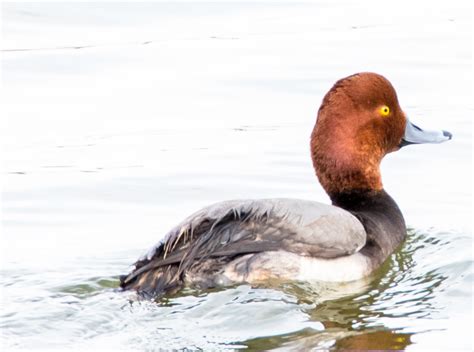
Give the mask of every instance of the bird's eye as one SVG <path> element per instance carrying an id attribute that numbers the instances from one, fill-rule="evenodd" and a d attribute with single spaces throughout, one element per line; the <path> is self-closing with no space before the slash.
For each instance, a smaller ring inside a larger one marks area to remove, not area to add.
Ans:
<path id="1" fill-rule="evenodd" d="M 381 115 L 381 116 L 385 117 L 389 115 L 390 113 L 390 108 L 387 106 L 385 105 L 381 107 L 379 111 Z"/>

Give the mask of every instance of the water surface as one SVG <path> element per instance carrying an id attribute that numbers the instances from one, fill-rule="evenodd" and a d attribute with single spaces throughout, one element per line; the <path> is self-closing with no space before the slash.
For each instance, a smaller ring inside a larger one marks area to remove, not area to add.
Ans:
<path id="1" fill-rule="evenodd" d="M 18 348 L 141 349 L 153 347 L 203 349 L 351 349 L 472 350 L 472 187 L 471 2 L 428 2 L 381 4 L 377 2 L 317 1 L 309 3 L 63 3 L 2 3 L 2 163 L 1 340 L 6 349 Z M 329 201 L 315 177 L 309 157 L 309 137 L 322 96 L 338 78 L 360 71 L 376 71 L 388 77 L 397 89 L 403 109 L 418 125 L 452 131 L 455 139 L 442 145 L 411 146 L 387 157 L 382 166 L 384 186 L 397 201 L 410 228 L 408 239 L 381 269 L 365 280 L 341 284 L 276 283 L 262 287 L 238 286 L 223 290 L 189 291 L 156 302 L 138 301 L 130 292 L 117 292 L 118 275 L 128 272 L 131 263 L 181 219 L 202 206 L 225 199 L 283 197 Z"/>

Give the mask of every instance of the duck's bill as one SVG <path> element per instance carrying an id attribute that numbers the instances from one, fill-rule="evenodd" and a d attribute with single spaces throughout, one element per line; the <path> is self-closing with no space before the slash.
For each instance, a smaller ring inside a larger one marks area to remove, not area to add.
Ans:
<path id="1" fill-rule="evenodd" d="M 407 121 L 405 131 L 405 133 L 400 143 L 400 147 L 404 147 L 404 146 L 413 144 L 436 143 L 441 143 L 452 139 L 452 133 L 442 130 L 424 130 L 417 126 L 413 124 L 408 120 Z"/>

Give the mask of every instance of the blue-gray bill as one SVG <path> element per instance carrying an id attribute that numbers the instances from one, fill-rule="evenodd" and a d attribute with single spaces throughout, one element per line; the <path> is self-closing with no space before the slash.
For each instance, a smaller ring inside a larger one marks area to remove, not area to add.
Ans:
<path id="1" fill-rule="evenodd" d="M 407 123 L 405 129 L 405 133 L 403 137 L 399 146 L 402 147 L 413 144 L 436 143 L 441 143 L 452 139 L 452 135 L 450 132 L 442 130 L 424 130 L 417 126 L 413 124 L 407 119 Z"/>

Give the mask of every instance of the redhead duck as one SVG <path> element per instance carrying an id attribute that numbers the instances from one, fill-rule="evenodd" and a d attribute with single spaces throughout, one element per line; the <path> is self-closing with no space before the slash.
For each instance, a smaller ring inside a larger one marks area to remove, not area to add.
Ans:
<path id="1" fill-rule="evenodd" d="M 349 281 L 363 278 L 378 268 L 406 237 L 405 221 L 396 203 L 383 188 L 380 172 L 380 162 L 385 155 L 409 144 L 440 143 L 451 139 L 452 135 L 445 131 L 426 131 L 410 123 L 399 104 L 395 90 L 387 79 L 375 73 L 359 73 L 342 79 L 335 83 L 323 99 L 310 142 L 312 160 L 318 179 L 332 201 L 331 205 L 306 200 L 290 199 L 234 200 L 218 203 L 197 211 L 174 228 L 143 257 L 136 262 L 132 272 L 119 278 L 122 289 L 132 289 L 146 297 L 155 297 L 178 290 L 185 286 L 204 288 L 241 283 L 256 283 L 271 279 L 310 281 Z"/>

